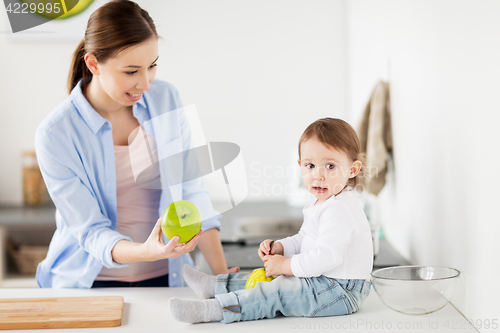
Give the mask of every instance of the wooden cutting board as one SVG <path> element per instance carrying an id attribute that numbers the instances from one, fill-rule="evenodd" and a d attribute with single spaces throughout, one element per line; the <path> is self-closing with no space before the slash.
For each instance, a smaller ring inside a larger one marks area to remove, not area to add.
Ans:
<path id="1" fill-rule="evenodd" d="M 0 329 L 37 329 L 70 328 L 113 327 L 121 325 L 124 300 L 122 296 L 101 296 L 97 297 L 64 297 L 42 298 L 32 298 L 0 299 Z"/>

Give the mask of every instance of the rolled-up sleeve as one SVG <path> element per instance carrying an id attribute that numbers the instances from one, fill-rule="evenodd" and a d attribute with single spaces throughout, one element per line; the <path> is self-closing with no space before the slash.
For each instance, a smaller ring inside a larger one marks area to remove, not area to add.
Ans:
<path id="1" fill-rule="evenodd" d="M 84 173 L 83 169 L 78 171 L 69 167 L 65 160 L 65 154 L 78 154 L 74 152 L 70 152 L 68 146 L 56 143 L 45 131 L 39 129 L 36 133 L 36 138 L 35 142 L 37 158 L 41 172 L 49 193 L 62 219 L 63 228 L 67 228 L 71 234 L 82 248 L 108 268 L 129 266 L 126 264 L 119 264 L 113 261 L 111 251 L 116 243 L 122 239 L 132 241 L 129 237 L 124 236 L 111 228 L 111 220 L 102 213 L 95 193 L 81 178 Z"/>

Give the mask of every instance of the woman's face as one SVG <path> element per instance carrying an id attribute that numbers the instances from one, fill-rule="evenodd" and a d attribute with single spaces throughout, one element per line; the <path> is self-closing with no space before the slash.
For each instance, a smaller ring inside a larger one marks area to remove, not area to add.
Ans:
<path id="1" fill-rule="evenodd" d="M 145 91 L 149 89 L 150 83 L 154 80 L 156 73 L 156 62 L 158 58 L 158 44 L 157 39 L 152 38 L 142 43 L 131 47 L 122 51 L 115 56 L 104 63 L 98 63 L 98 76 L 94 75 L 93 80 L 97 78 L 104 93 L 112 100 L 120 105 L 127 107 L 131 106 L 137 102 Z"/>

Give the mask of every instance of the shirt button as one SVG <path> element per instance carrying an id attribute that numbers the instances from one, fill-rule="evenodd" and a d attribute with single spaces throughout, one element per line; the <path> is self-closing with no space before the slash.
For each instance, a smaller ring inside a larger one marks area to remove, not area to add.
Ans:
<path id="1" fill-rule="evenodd" d="M 177 273 L 173 273 L 172 275 L 175 279 L 177 277 Z"/>

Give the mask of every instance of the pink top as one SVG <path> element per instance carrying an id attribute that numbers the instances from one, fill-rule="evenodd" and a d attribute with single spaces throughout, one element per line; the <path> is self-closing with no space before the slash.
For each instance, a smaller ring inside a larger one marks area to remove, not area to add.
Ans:
<path id="1" fill-rule="evenodd" d="M 159 180 L 159 171 L 157 164 L 146 171 L 148 174 L 146 179 L 142 178 L 139 187 L 134 180 L 134 172 L 138 172 L 136 165 L 151 166 L 150 156 L 156 156 L 148 153 L 148 149 L 142 149 L 144 140 L 135 140 L 128 146 L 114 146 L 117 184 L 117 225 L 116 230 L 122 234 L 129 237 L 135 242 L 143 243 L 149 236 L 159 216 L 158 212 L 161 190 L 153 184 Z M 95 280 L 111 280 L 133 282 L 158 277 L 168 273 L 168 258 L 160 261 L 131 263 L 128 267 L 118 268 L 109 268 L 103 267 Z M 148 137 L 152 153 L 156 155 L 156 148 L 153 140 Z M 132 168 L 130 155 L 134 156 Z M 142 138 L 142 134 L 136 137 Z"/>

